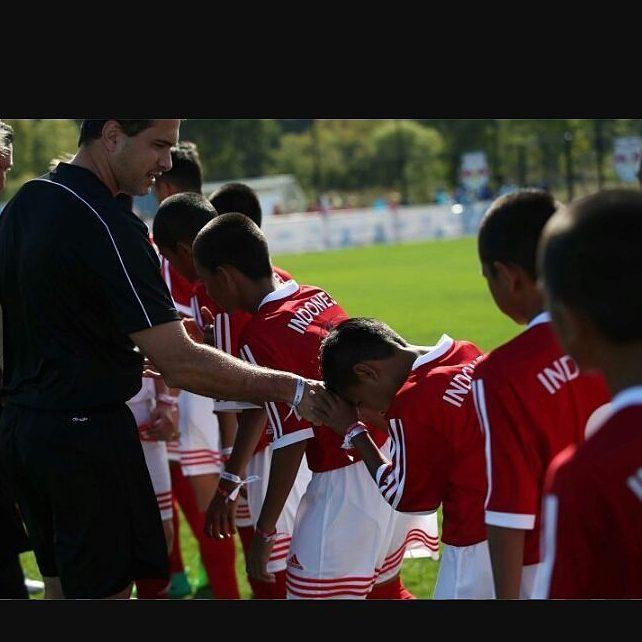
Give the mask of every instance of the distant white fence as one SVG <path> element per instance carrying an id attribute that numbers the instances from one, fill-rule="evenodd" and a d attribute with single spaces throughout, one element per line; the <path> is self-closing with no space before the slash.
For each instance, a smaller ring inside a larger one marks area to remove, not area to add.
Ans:
<path id="1" fill-rule="evenodd" d="M 454 238 L 475 234 L 482 216 L 488 206 L 489 202 L 479 202 L 467 206 L 433 205 L 398 207 L 396 211 L 388 209 L 363 209 L 340 213 L 332 212 L 326 215 L 315 213 L 291 214 L 264 218 L 263 229 L 267 237 L 272 253 L 300 253 L 367 245 L 410 242 L 427 239 Z"/>

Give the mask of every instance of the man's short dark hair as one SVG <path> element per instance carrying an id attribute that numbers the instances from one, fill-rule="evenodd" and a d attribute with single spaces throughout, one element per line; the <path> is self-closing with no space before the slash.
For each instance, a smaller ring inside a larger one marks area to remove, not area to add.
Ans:
<path id="1" fill-rule="evenodd" d="M 188 141 L 181 141 L 175 146 L 171 150 L 172 169 L 162 174 L 157 180 L 166 182 L 173 185 L 183 192 L 194 192 L 201 193 L 202 189 L 202 167 L 197 147 L 195 143 Z"/>
<path id="2" fill-rule="evenodd" d="M 13 144 L 14 137 L 13 128 L 8 124 L 0 120 L 0 151 L 3 151 L 7 148 Z"/>
<path id="3" fill-rule="evenodd" d="M 320 350 L 320 361 L 324 382 L 328 388 L 338 393 L 357 383 L 357 377 L 353 370 L 355 365 L 364 361 L 385 359 L 390 357 L 394 354 L 395 348 L 408 346 L 407 342 L 386 324 L 376 319 L 368 318 L 351 318 L 341 323 L 329 333 L 322 343 Z"/>
<path id="4" fill-rule="evenodd" d="M 170 196 L 162 202 L 153 220 L 153 233 L 154 241 L 158 247 L 162 247 L 174 250 L 179 242 L 184 242 L 192 244 L 197 234 L 215 215 L 215 210 L 207 199 L 201 193 L 185 192 Z"/>
<path id="5" fill-rule="evenodd" d="M 267 241 L 260 229 L 253 221 L 243 214 L 239 213 L 228 213 L 222 215 L 218 215 L 199 232 L 193 244 L 193 253 L 195 261 L 209 272 L 214 273 L 217 268 L 224 265 L 228 265 L 234 267 L 247 277 L 254 280 L 272 276 L 272 268 Z"/>
<path id="6" fill-rule="evenodd" d="M 478 236 L 478 251 L 480 260 L 492 270 L 494 261 L 519 266 L 535 281 L 537 276 L 536 267 L 536 256 L 537 246 L 544 226 L 559 206 L 551 194 L 540 189 L 524 189 L 502 196 L 493 202 L 481 221 Z"/>
<path id="7" fill-rule="evenodd" d="M 211 194 L 209 198 L 211 203 L 219 214 L 224 214 L 233 212 L 243 214 L 247 216 L 259 227 L 261 227 L 262 221 L 262 209 L 258 198 L 255 192 L 247 185 L 240 183 L 228 183 L 215 192 Z"/>
<path id="8" fill-rule="evenodd" d="M 604 191 L 576 200 L 566 209 L 557 214 L 546 227 L 539 251 L 539 263 L 547 290 L 554 302 L 559 301 L 589 318 L 606 339 L 616 343 L 622 343 L 642 340 L 642 298 L 640 291 L 642 280 L 642 191 L 617 189 Z"/>
<path id="9" fill-rule="evenodd" d="M 84 119 L 81 124 L 78 145 L 79 147 L 86 143 L 101 138 L 103 127 L 110 120 L 115 120 L 120 126 L 123 131 L 128 137 L 132 137 L 152 126 L 155 119 L 140 120 L 128 119 L 104 119 L 100 120 L 92 119 Z"/>

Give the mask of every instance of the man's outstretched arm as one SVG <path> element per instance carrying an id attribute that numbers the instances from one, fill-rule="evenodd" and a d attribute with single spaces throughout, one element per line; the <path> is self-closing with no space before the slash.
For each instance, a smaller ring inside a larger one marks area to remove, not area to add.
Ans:
<path id="1" fill-rule="evenodd" d="M 299 376 L 293 374 L 248 364 L 217 349 L 192 341 L 179 321 L 173 321 L 130 334 L 130 338 L 156 366 L 169 386 L 190 391 L 200 395 L 215 398 L 261 403 L 269 401 L 294 402 Z M 320 423 L 316 411 L 316 399 L 326 394 L 321 383 L 308 380 L 297 410 L 301 415 L 316 424 Z"/>

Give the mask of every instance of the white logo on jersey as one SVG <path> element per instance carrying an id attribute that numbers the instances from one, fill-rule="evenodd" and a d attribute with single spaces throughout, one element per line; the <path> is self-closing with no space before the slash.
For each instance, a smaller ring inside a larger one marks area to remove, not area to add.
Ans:
<path id="1" fill-rule="evenodd" d="M 336 301 L 330 298 L 328 294 L 323 291 L 313 296 L 294 312 L 292 320 L 288 323 L 288 327 L 303 335 L 306 329 L 316 316 L 318 316 L 324 311 L 332 306 L 336 305 Z"/>
<path id="2" fill-rule="evenodd" d="M 457 407 L 461 407 L 465 399 L 472 387 L 472 374 L 477 363 L 484 355 L 480 355 L 474 360 L 462 368 L 461 372 L 453 377 L 449 383 L 449 387 L 442 397 L 443 400 Z"/>
<path id="3" fill-rule="evenodd" d="M 570 356 L 566 355 L 552 363 L 550 367 L 545 367 L 543 371 L 538 373 L 537 377 L 540 382 L 551 395 L 555 395 L 557 391 L 561 389 L 561 385 L 570 381 L 578 377 L 580 373 L 577 364 Z"/>
<path id="4" fill-rule="evenodd" d="M 640 501 L 642 501 L 642 468 L 639 468 L 636 472 L 627 479 L 627 485 L 632 492 L 637 496 Z"/>

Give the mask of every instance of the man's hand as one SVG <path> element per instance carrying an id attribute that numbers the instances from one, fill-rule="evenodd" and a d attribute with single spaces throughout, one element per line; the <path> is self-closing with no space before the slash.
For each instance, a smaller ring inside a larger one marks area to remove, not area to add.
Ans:
<path id="1" fill-rule="evenodd" d="M 157 441 L 172 441 L 178 439 L 179 435 L 178 426 L 178 408 L 173 405 L 166 404 L 158 401 L 156 406 L 152 411 L 150 417 L 150 427 L 147 433 L 149 437 Z"/>
<path id="2" fill-rule="evenodd" d="M 323 416 L 324 402 L 328 397 L 329 393 L 325 389 L 324 385 L 321 381 L 307 380 L 302 400 L 297 407 L 297 411 L 302 417 L 315 425 L 319 425 L 323 424 Z"/>
<path id="3" fill-rule="evenodd" d="M 318 400 L 317 413 L 321 418 L 324 425 L 330 428 L 337 434 L 342 437 L 347 433 L 349 428 L 359 419 L 357 408 L 344 400 L 338 395 L 330 391 L 326 391 L 326 395 L 321 399 Z"/>
<path id="4" fill-rule="evenodd" d="M 237 501 L 231 501 L 220 494 L 216 492 L 208 507 L 206 513 L 204 533 L 211 538 L 220 539 L 229 538 L 236 532 L 235 523 L 235 516 Z M 232 492 L 236 486 L 232 483 L 225 480 L 219 480 L 219 486 L 228 493 Z"/>
<path id="5" fill-rule="evenodd" d="M 255 534 L 248 552 L 246 563 L 246 569 L 249 577 L 257 581 L 271 583 L 275 583 L 276 580 L 274 574 L 267 572 L 267 565 L 274 543 L 264 541 L 260 536 Z"/>

